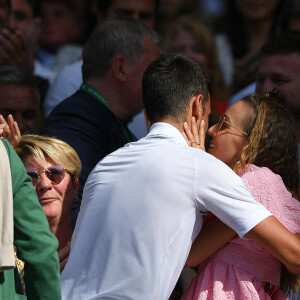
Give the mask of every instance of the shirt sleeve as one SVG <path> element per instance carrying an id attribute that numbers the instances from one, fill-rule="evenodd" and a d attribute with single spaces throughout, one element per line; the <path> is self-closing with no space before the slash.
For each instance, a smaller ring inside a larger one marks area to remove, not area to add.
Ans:
<path id="1" fill-rule="evenodd" d="M 246 187 L 240 177 L 235 174 L 229 167 L 209 154 L 203 152 L 201 161 L 195 161 L 196 180 L 195 185 L 195 197 L 200 209 L 206 208 L 214 214 L 226 224 L 237 232 L 240 237 L 242 237 L 254 227 L 266 218 L 272 215 L 266 208 L 255 200 L 248 189 Z"/>
<path id="2" fill-rule="evenodd" d="M 3 142 L 7 150 L 11 167 L 13 192 L 14 214 L 14 243 L 17 249 L 18 258 L 25 262 L 25 275 L 26 293 L 28 299 L 61 299 L 60 275 L 59 266 L 59 262 L 57 252 L 58 242 L 55 236 L 51 233 L 47 219 L 41 206 L 38 201 L 37 196 L 30 178 L 26 173 L 23 163 L 7 141 L 3 139 Z"/>

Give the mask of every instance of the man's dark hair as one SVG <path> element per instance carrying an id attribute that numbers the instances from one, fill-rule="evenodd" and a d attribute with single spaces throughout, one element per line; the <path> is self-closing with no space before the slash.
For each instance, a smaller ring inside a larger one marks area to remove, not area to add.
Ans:
<path id="1" fill-rule="evenodd" d="M 100 78 L 104 76 L 109 69 L 114 58 L 119 55 L 123 56 L 133 65 L 138 63 L 147 38 L 151 39 L 154 43 L 161 44 L 161 39 L 157 33 L 139 21 L 129 18 L 106 18 L 97 25 L 83 48 L 83 64 L 82 68 L 83 80 L 85 81 L 90 78 Z"/>
<path id="2" fill-rule="evenodd" d="M 262 55 L 266 55 L 285 54 L 296 53 L 300 54 L 300 33 L 296 32 L 292 32 L 294 33 L 287 33 L 280 36 L 267 42 L 261 49 Z"/>
<path id="3" fill-rule="evenodd" d="M 150 65 L 146 70 L 144 75 L 142 84 L 143 88 L 143 100 L 147 115 L 151 123 L 155 123 L 165 118 L 169 118 L 177 122 L 182 122 L 184 119 L 192 97 L 202 94 L 203 96 L 202 106 L 204 107 L 209 98 L 210 90 L 210 84 L 204 72 L 198 63 L 182 55 L 161 55 L 157 60 L 150 64 Z"/>
<path id="4" fill-rule="evenodd" d="M 31 74 L 27 73 L 17 67 L 6 65 L 0 67 L 0 86 L 9 84 L 13 85 L 28 86 L 32 87 L 35 91 L 38 97 L 38 99 L 40 99 L 39 92 L 36 83 L 35 79 Z"/>

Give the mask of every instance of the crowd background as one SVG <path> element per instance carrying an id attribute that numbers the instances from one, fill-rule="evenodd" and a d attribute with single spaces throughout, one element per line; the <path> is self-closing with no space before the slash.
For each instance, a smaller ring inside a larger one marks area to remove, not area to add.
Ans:
<path id="1" fill-rule="evenodd" d="M 85 153 L 89 151 L 82 146 L 82 140 L 74 134 L 74 139 L 64 139 L 64 133 L 60 133 L 60 128 L 54 128 L 51 122 L 61 119 L 64 123 L 68 112 L 64 115 L 52 109 L 79 89 L 84 79 L 80 70 L 85 59 L 81 53 L 92 32 L 99 22 L 108 17 L 115 16 L 126 16 L 137 19 L 158 32 L 161 37 L 160 43 L 152 37 L 154 44 L 160 44 L 162 53 L 182 54 L 196 61 L 202 66 L 210 81 L 212 90 L 210 125 L 215 124 L 230 104 L 255 90 L 264 93 L 274 88 L 278 89 L 284 98 L 287 106 L 293 113 L 297 128 L 298 146 L 300 142 L 299 118 L 300 96 L 300 34 L 300 0 L 115 0 L 0 0 L 0 105 L 1 123 L 7 122 L 3 133 L 4 137 L 11 137 L 15 120 L 20 128 L 20 133 L 45 133 L 57 136 L 70 144 L 78 153 L 83 164 L 82 168 L 85 178 L 98 160 L 129 141 L 123 137 L 112 145 L 105 136 L 99 136 L 103 149 L 101 158 L 97 156 L 92 163 Z M 113 113 L 130 129 L 137 138 L 145 136 L 147 131 L 141 107 L 137 106 L 124 116 L 112 108 Z M 107 95 L 110 88 L 120 91 L 120 101 L 140 94 L 142 73 L 132 79 L 125 88 L 110 81 L 106 81 L 106 85 L 100 93 Z M 179 299 L 195 274 L 194 269 L 186 268 L 183 273 L 170 299 Z M 278 52 L 261 51 L 262 47 L 273 40 L 285 41 L 282 37 L 291 36 Z M 279 65 L 281 69 L 267 73 L 263 64 Z M 84 182 L 78 172 L 74 175 L 80 182 L 79 196 L 81 197 Z M 63 246 L 67 246 L 71 234 L 68 226 L 68 237 Z M 87 136 L 88 127 L 83 127 L 83 133 Z M 73 228 L 75 225 L 77 212 L 73 218 Z M 146 48 L 150 48 L 154 45 L 147 44 Z M 155 58 L 154 51 L 149 56 Z M 121 106 L 120 102 L 116 102 L 115 106 Z"/>

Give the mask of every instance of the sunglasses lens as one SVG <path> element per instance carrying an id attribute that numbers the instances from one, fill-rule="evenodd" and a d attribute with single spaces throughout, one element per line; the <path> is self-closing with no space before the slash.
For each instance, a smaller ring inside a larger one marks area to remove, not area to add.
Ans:
<path id="1" fill-rule="evenodd" d="M 39 175 L 37 171 L 33 170 L 28 170 L 27 173 L 31 178 L 34 185 L 38 180 L 39 178 Z"/>
<path id="2" fill-rule="evenodd" d="M 60 183 L 63 179 L 65 175 L 65 171 L 63 167 L 59 166 L 52 166 L 45 172 L 46 176 L 54 183 L 56 184 Z"/>

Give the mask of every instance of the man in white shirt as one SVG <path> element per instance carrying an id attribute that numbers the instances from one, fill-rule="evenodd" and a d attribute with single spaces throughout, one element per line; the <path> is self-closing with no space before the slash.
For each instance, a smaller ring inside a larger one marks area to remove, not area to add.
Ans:
<path id="1" fill-rule="evenodd" d="M 266 209 L 255 201 L 238 176 L 223 163 L 205 152 L 188 146 L 181 133 L 185 121 L 190 125 L 194 116 L 196 120 L 204 119 L 206 125 L 210 109 L 210 103 L 207 79 L 200 66 L 195 62 L 183 56 L 162 56 L 148 67 L 143 77 L 143 98 L 146 112 L 151 129 L 148 135 L 137 142 L 128 144 L 107 156 L 99 162 L 91 173 L 85 186 L 81 208 L 72 240 L 70 257 L 62 274 L 62 291 L 63 299 L 132 299 L 139 300 L 168 299 L 175 285 L 186 260 L 192 243 L 202 227 L 202 215 L 211 211 L 240 235 L 252 238 L 284 262 L 290 270 L 299 272 L 300 241 L 286 230 Z M 279 246 L 280 242 L 284 242 L 288 245 L 282 253 Z"/>

